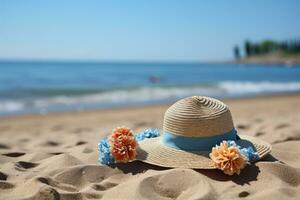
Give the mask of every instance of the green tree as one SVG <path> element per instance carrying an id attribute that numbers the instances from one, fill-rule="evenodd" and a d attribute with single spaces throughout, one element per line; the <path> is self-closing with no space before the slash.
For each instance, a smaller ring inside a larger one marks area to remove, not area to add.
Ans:
<path id="1" fill-rule="evenodd" d="M 262 54 L 264 54 L 276 51 L 277 49 L 278 51 L 278 46 L 279 46 L 275 41 L 269 40 L 265 40 L 260 43 L 258 49 L 259 47 L 259 52 Z"/>
<path id="2" fill-rule="evenodd" d="M 244 45 L 245 53 L 247 57 L 252 55 L 251 48 L 252 50 L 251 46 L 252 46 L 250 41 L 248 40 L 246 40 Z"/>

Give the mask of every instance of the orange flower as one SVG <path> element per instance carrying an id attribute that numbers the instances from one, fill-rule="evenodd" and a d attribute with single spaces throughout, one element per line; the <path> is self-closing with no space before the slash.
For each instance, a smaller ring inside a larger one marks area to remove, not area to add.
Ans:
<path id="1" fill-rule="evenodd" d="M 212 165 L 217 168 L 222 170 L 225 174 L 231 175 L 235 174 L 233 173 L 239 174 L 241 169 L 245 167 L 247 163 L 247 159 L 240 153 L 237 147 L 233 146 L 229 146 L 227 142 L 223 141 L 220 145 L 221 146 L 216 145 L 216 147 L 213 147 L 212 151 L 209 155 L 212 161 Z"/>
<path id="2" fill-rule="evenodd" d="M 119 127 L 115 129 L 114 129 L 112 134 L 109 139 L 109 141 L 111 148 L 111 152 L 116 161 L 121 162 L 127 162 L 131 160 L 135 159 L 136 155 L 137 143 L 134 136 L 132 132 L 129 128 L 123 127 Z"/>

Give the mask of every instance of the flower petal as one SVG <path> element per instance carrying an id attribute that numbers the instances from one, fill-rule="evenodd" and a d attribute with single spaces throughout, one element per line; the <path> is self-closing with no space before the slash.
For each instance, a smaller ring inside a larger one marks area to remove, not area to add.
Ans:
<path id="1" fill-rule="evenodd" d="M 231 175 L 235 174 L 233 173 L 239 174 L 241 169 L 245 167 L 247 163 L 247 159 L 241 154 L 239 149 L 237 145 L 236 144 L 231 142 L 230 142 L 225 141 L 221 142 L 219 146 L 217 144 L 216 146 L 212 148 L 212 152 L 209 155 L 212 161 L 212 165 L 217 168 L 221 170 L 226 174 Z"/>

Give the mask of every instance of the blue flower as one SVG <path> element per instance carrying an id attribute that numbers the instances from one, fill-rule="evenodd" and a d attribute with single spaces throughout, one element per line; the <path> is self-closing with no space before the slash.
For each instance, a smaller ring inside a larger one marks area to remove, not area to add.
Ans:
<path id="1" fill-rule="evenodd" d="M 241 147 L 234 142 L 236 141 L 228 140 L 227 142 L 229 146 L 233 146 L 237 147 L 241 154 L 243 155 L 250 161 L 258 160 L 259 158 L 258 154 L 251 146 L 242 148 L 243 147 Z"/>
<path id="2" fill-rule="evenodd" d="M 252 161 L 260 159 L 259 158 L 258 153 L 255 151 L 254 150 L 250 145 L 249 147 L 240 149 L 241 154 L 245 155 L 248 159 L 248 160 Z"/>
<path id="3" fill-rule="evenodd" d="M 143 140 L 147 138 L 151 138 L 158 137 L 160 134 L 158 129 L 150 128 L 148 129 L 147 129 L 144 131 L 140 133 L 136 134 L 135 138 L 138 142 Z"/>
<path id="4" fill-rule="evenodd" d="M 115 160 L 112 154 L 111 153 L 110 145 L 107 137 L 99 141 L 98 145 L 99 157 L 98 161 L 103 164 L 107 165 L 115 163 Z M 160 135 L 158 129 L 146 129 L 146 130 L 140 133 L 135 136 L 135 140 L 138 142 L 148 138 L 158 137 Z"/>
<path id="5" fill-rule="evenodd" d="M 227 141 L 228 145 L 228 146 L 232 146 L 239 147 L 235 142 L 236 141 L 230 140 Z"/>
<path id="6" fill-rule="evenodd" d="M 99 159 L 98 161 L 103 164 L 107 164 L 106 165 L 114 163 L 114 159 L 111 154 L 110 150 L 110 146 L 108 142 L 108 140 L 109 139 L 105 138 L 99 141 L 101 142 L 98 143 Z"/>

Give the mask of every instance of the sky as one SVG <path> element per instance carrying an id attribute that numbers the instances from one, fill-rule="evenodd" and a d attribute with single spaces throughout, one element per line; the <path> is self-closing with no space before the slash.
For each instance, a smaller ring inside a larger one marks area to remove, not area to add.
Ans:
<path id="1" fill-rule="evenodd" d="M 125 1 L 119 0 L 106 1 L 102 0 L 94 0 L 79 1 L 73 0 L 28 0 L 24 1 L 14 0 L 0 0 L 0 59 L 59 60 L 135 61 L 182 61 L 186 62 L 203 61 L 221 61 L 233 59 L 233 48 L 235 44 L 242 47 L 245 40 L 258 41 L 265 39 L 273 39 L 277 40 L 294 39 L 300 37 L 300 1 L 284 0 L 251 0 L 245 1 L 229 0 L 191 0 L 185 1 L 181 0 L 129 0 Z"/>

